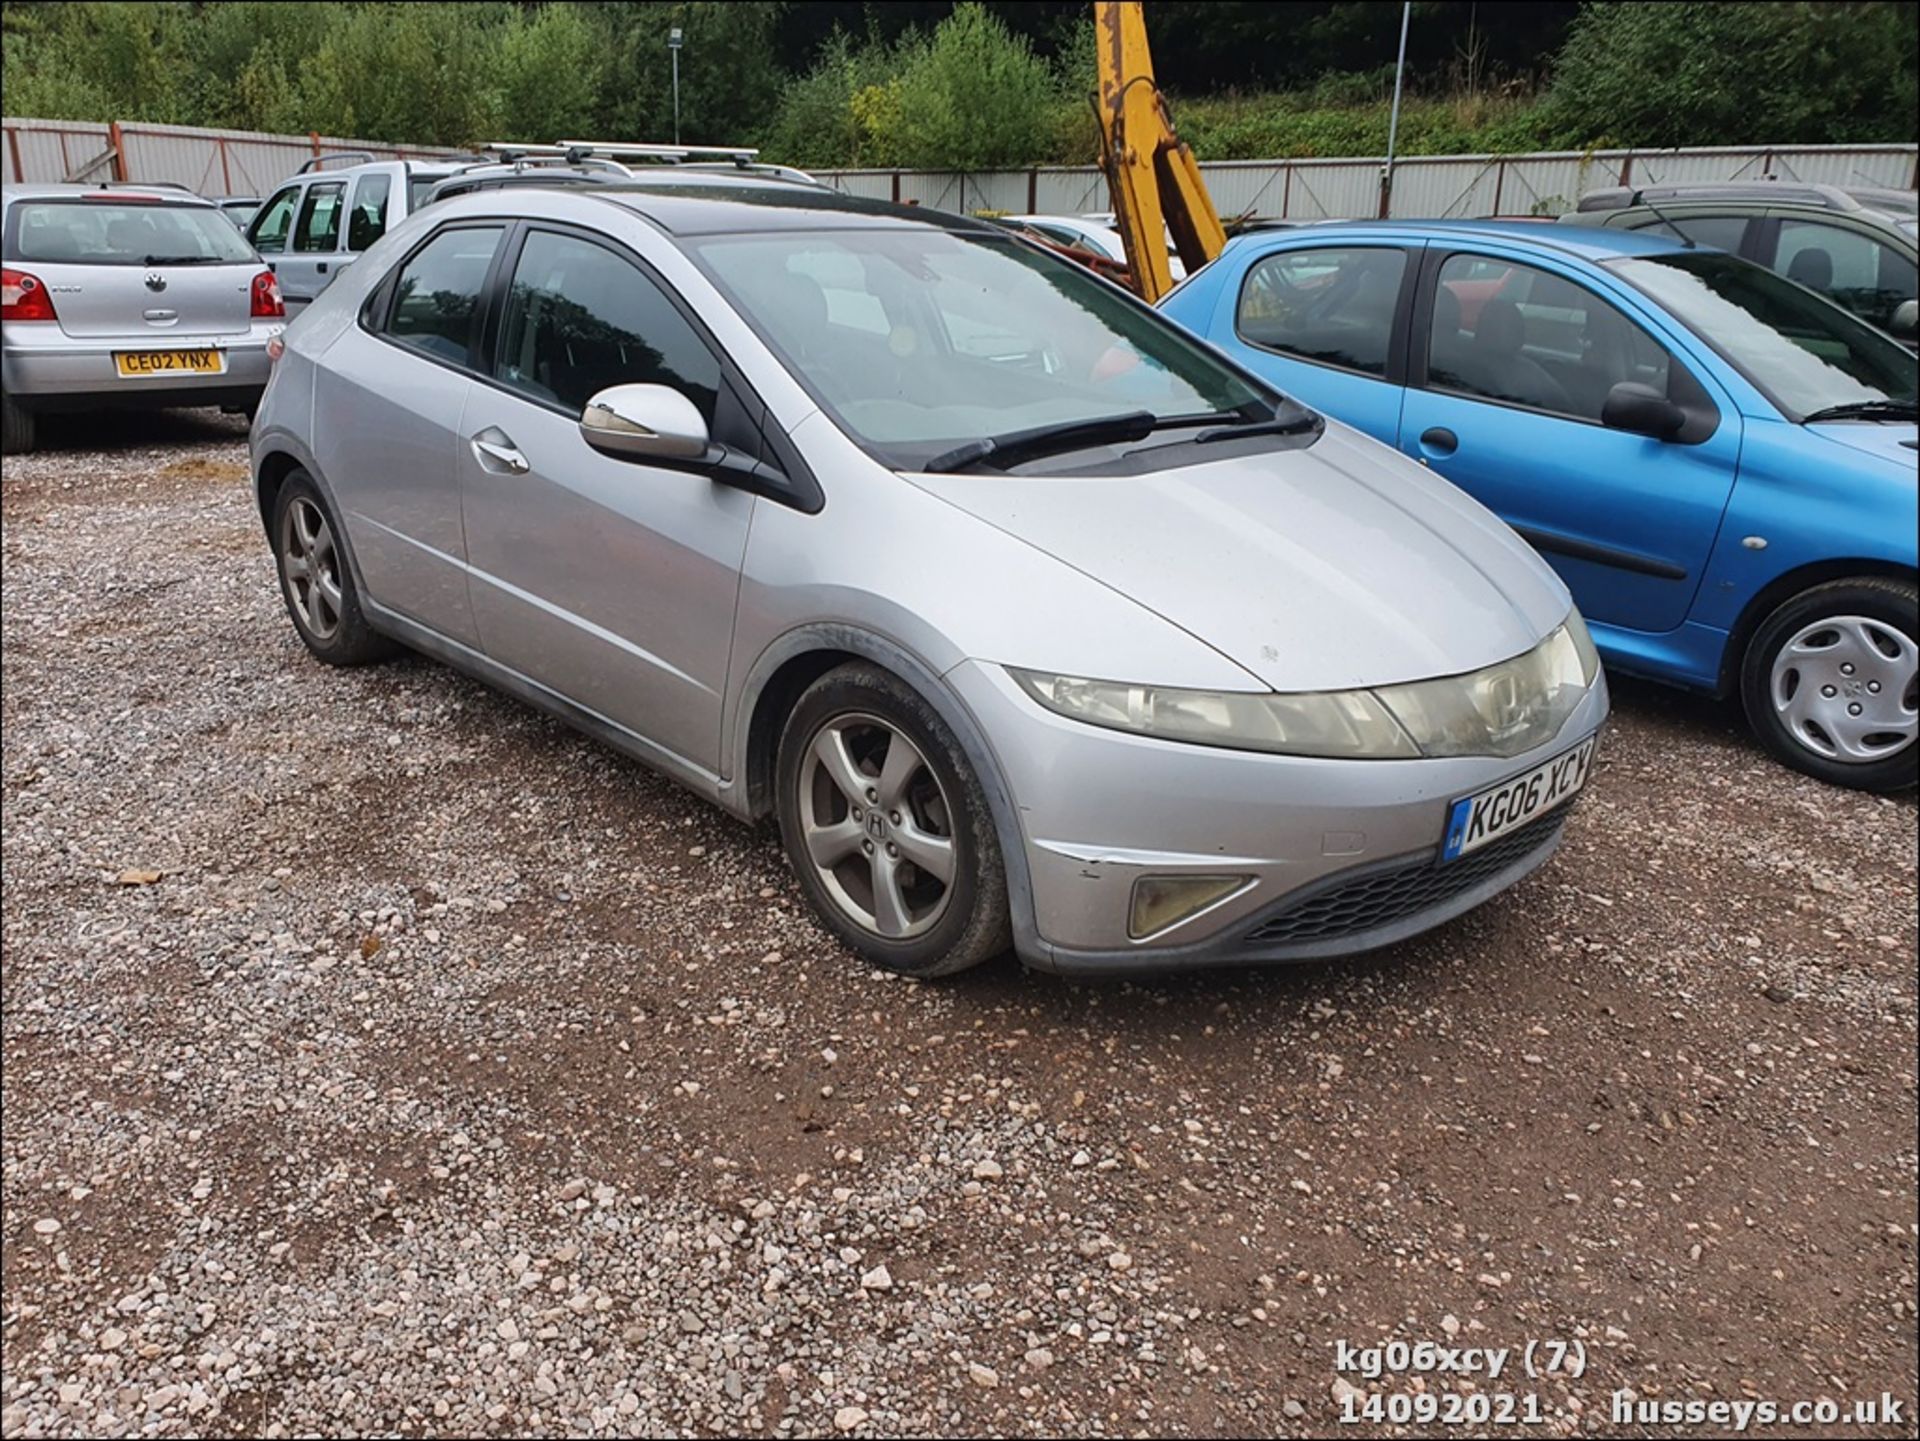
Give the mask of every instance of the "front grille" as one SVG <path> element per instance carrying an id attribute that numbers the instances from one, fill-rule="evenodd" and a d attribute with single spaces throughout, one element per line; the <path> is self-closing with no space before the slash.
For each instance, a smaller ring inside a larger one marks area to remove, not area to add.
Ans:
<path id="1" fill-rule="evenodd" d="M 1362 934 L 1441 905 L 1551 844 L 1566 822 L 1567 810 L 1563 807 L 1457 861 L 1441 865 L 1433 855 L 1333 881 L 1324 889 L 1302 898 L 1281 913 L 1262 922 L 1246 935 L 1244 944 L 1261 946 L 1331 940 Z"/>

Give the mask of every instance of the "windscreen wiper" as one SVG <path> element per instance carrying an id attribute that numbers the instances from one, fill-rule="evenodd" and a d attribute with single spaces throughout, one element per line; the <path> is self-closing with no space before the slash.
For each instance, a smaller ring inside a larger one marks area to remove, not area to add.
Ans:
<path id="1" fill-rule="evenodd" d="M 1208 428 L 1193 438 L 1195 444 L 1200 444 L 1254 437 L 1296 435 L 1316 432 L 1324 427 L 1324 420 L 1319 414 L 1300 406 L 1293 414 Z"/>
<path id="2" fill-rule="evenodd" d="M 1151 411 L 1138 411 L 1042 426 L 969 441 L 931 458 L 921 469 L 925 472 L 953 471 L 989 458 L 1000 468 L 1023 460 L 1093 446 L 1141 440 L 1151 435 L 1159 421 Z"/>
<path id="3" fill-rule="evenodd" d="M 217 263 L 217 258 L 203 255 L 171 256 L 163 255 L 150 255 L 143 257 L 142 263 L 148 266 L 177 265 L 192 265 Z"/>
<path id="4" fill-rule="evenodd" d="M 1816 423 L 1825 421 L 1855 419 L 1878 420 L 1909 420 L 1920 418 L 1920 405 L 1913 400 L 1882 399 L 1838 404 L 1820 409 L 1805 416 L 1802 423 Z"/>

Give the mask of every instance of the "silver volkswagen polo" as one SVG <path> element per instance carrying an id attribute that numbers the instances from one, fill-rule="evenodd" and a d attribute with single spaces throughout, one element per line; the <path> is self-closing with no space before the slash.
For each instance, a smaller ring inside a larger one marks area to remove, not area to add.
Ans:
<path id="1" fill-rule="evenodd" d="M 0 190 L 0 291 L 0 448 L 10 455 L 33 449 L 39 415 L 51 411 L 217 405 L 250 410 L 270 374 L 266 346 L 285 326 L 285 312 L 275 276 L 215 204 L 174 185 L 46 185 Z"/>
<path id="2" fill-rule="evenodd" d="M 801 187 L 745 180 L 487 192 L 429 207 L 386 236 L 289 328 L 251 438 L 258 502 L 294 627 L 320 661 L 358 665 L 411 646 L 548 710 L 747 819 L 774 816 L 802 888 L 830 930 L 872 962 L 921 977 L 955 972 L 1009 947 L 1040 969 L 1104 972 L 1334 956 L 1398 941 L 1486 901 L 1547 860 L 1590 769 L 1608 698 L 1593 646 L 1554 572 L 1489 512 L 1412 462 L 1276 393 L 1099 277 L 985 224 Z"/>

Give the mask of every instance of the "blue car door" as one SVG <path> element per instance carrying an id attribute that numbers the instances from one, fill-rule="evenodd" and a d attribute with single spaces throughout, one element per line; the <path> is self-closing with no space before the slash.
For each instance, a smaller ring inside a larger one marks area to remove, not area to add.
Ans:
<path id="1" fill-rule="evenodd" d="M 1407 386 L 1398 429 L 1398 446 L 1496 511 L 1555 565 L 1588 619 L 1633 631 L 1663 633 L 1684 624 L 1706 567 L 1733 485 L 1739 453 L 1740 420 L 1730 400 L 1684 364 L 1622 296 L 1603 296 L 1604 281 L 1576 262 L 1530 253 L 1527 263 L 1497 247 L 1456 248 L 1435 243 L 1427 252 L 1413 315 Z M 1688 421 L 1677 437 L 1665 440 L 1608 427 L 1600 421 L 1610 390 L 1627 381 L 1650 387 L 1680 406 Z"/>
<path id="2" fill-rule="evenodd" d="M 1165 307 L 1172 317 L 1193 328 L 1287 394 L 1392 446 L 1398 435 L 1405 343 L 1420 245 L 1384 240 L 1323 241 L 1293 244 L 1261 253 L 1214 295 L 1211 315 L 1186 316 L 1177 291 Z"/>

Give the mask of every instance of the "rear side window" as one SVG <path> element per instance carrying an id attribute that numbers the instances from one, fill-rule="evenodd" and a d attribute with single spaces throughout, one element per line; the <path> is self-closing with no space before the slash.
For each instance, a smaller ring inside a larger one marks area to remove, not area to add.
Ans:
<path id="1" fill-rule="evenodd" d="M 1376 376 L 1385 375 L 1392 341 L 1393 323 L 1407 262 L 1405 251 L 1391 248 L 1331 248 L 1282 251 L 1256 262 L 1247 273 L 1237 305 L 1236 329 L 1241 339 L 1258 348 Z"/>
<path id="2" fill-rule="evenodd" d="M 341 214 L 344 198 L 344 183 L 309 185 L 294 234 L 293 249 L 297 252 L 331 252 L 338 248 Z"/>
<path id="3" fill-rule="evenodd" d="M 690 398 L 712 426 L 720 377 L 719 364 L 711 350 L 650 277 L 627 260 L 604 247 L 576 237 L 537 230 L 528 235 L 518 259 L 502 326 L 496 378 L 511 388 L 577 415 L 598 390 L 627 382 L 668 385 Z"/>
<path id="4" fill-rule="evenodd" d="M 393 340 L 455 364 L 466 364 L 480 308 L 480 298 L 491 261 L 503 231 L 500 226 L 450 228 L 434 236 L 407 261 L 398 274 L 387 333 Z"/>
<path id="5" fill-rule="evenodd" d="M 263 254 L 284 252 L 301 191 L 299 186 L 291 186 L 277 193 L 258 213 L 250 228 L 250 238 L 255 248 Z"/>
<path id="6" fill-rule="evenodd" d="M 367 249 L 384 234 L 387 223 L 387 211 L 391 180 L 387 174 L 368 174 L 356 181 L 348 227 L 348 249 L 357 252 Z"/>
<path id="7" fill-rule="evenodd" d="M 249 261 L 254 254 L 244 238 L 217 208 L 125 200 L 63 199 L 15 201 L 6 212 L 3 250 L 7 261 L 137 266 Z"/>
<path id="8" fill-rule="evenodd" d="M 1916 298 L 1916 269 L 1914 263 L 1884 243 L 1861 231 L 1815 222 L 1788 218 L 1782 220 L 1773 270 L 1824 295 L 1869 322 L 1885 328 L 1890 324 L 1893 311 L 1903 300 Z"/>

